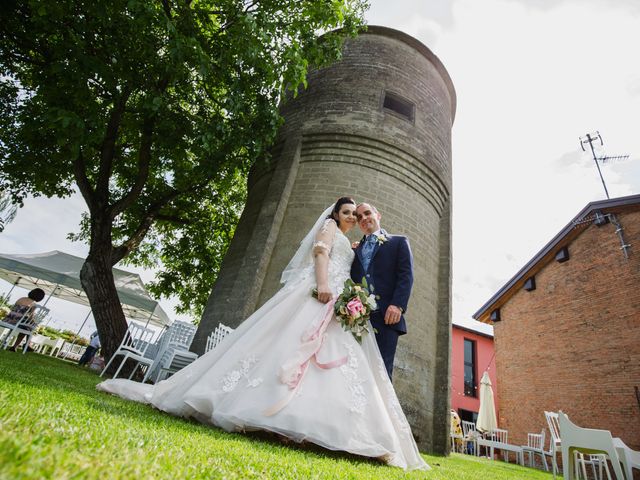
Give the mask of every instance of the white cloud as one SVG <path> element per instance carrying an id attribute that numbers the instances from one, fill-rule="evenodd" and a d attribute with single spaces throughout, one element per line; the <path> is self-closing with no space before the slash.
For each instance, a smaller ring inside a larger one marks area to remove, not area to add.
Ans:
<path id="1" fill-rule="evenodd" d="M 640 103 L 640 62 L 636 61 L 640 35 L 640 4 L 635 0 L 540 0 L 436 0 L 372 0 L 367 17 L 370 23 L 398 29 L 416 37 L 438 55 L 452 77 L 458 96 L 458 109 L 453 130 L 453 182 L 453 315 L 458 322 L 466 321 L 480 307 L 588 203 L 605 197 L 593 160 L 581 153 L 579 137 L 596 129 L 603 135 L 607 155 L 631 154 L 630 162 L 603 166 L 602 172 L 612 197 L 640 193 L 640 137 L 637 132 Z M 88 252 L 85 245 L 68 243 L 66 233 L 76 230 L 84 206 L 80 196 L 67 200 L 37 199 L 30 201 L 0 236 L 0 252 L 23 253 L 58 249 L 82 256 Z M 172 301 L 161 301 L 171 316 Z M 142 271 L 143 280 L 149 280 L 154 273 Z"/>
<path id="2" fill-rule="evenodd" d="M 453 315 L 458 321 L 467 318 L 479 308 L 589 202 L 604 198 L 604 191 L 593 160 L 582 154 L 578 137 L 598 129 L 604 138 L 607 155 L 629 154 L 640 158 L 640 140 L 636 132 L 640 107 L 640 64 L 635 61 L 637 47 L 640 43 L 640 19 L 636 2 L 615 2 L 615 8 L 603 8 L 606 4 L 601 0 L 583 1 L 542 2 L 511 0 L 457 0 L 452 3 L 452 20 L 444 23 L 423 9 L 411 10 L 402 8 L 405 3 L 394 4 L 395 11 L 381 24 L 413 34 L 438 55 L 452 77 L 458 99 L 458 109 L 453 130 L 453 250 Z M 602 166 L 602 172 L 612 197 L 640 193 L 640 160 Z M 370 17 L 377 20 L 389 6 L 384 0 L 373 0 Z M 440 37 L 431 42 L 429 34 L 422 34 L 419 23 L 426 15 L 425 30 L 434 33 L 433 22 L 441 23 Z"/>
<path id="3" fill-rule="evenodd" d="M 65 199 L 39 197 L 26 199 L 23 208 L 19 209 L 15 220 L 7 226 L 0 236 L 0 252 L 14 254 L 38 253 L 55 250 L 86 258 L 89 250 L 84 242 L 72 242 L 66 239 L 68 234 L 78 232 L 82 212 L 86 210 L 86 205 L 81 195 L 77 194 Z M 51 298 L 47 304 L 50 309 L 50 325 L 57 328 L 75 331 L 79 328 L 87 315 L 89 307 Z M 175 315 L 174 308 L 177 304 L 177 299 L 159 299 L 160 305 L 171 318 L 187 319 L 186 317 Z M 140 274 L 144 283 L 154 279 L 155 271 L 129 266 L 119 268 Z M 93 318 L 89 317 L 81 333 L 88 337 L 95 329 Z M 20 288 L 15 288 L 10 298 L 14 300 L 26 294 L 27 290 Z M 11 284 L 0 279 L 0 292 L 5 293 L 11 289 Z"/>

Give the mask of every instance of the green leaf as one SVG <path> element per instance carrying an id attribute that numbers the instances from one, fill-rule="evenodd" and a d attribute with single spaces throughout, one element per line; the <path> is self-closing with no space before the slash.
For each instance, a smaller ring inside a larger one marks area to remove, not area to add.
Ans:
<path id="1" fill-rule="evenodd" d="M 0 184 L 18 202 L 27 195 L 68 196 L 81 184 L 90 216 L 74 237 L 90 243 L 90 252 L 110 262 L 114 251 L 123 252 L 123 261 L 143 266 L 162 265 L 162 271 L 150 287 L 154 295 L 179 297 L 181 311 L 201 315 L 246 199 L 246 175 L 256 159 L 266 158 L 282 120 L 277 109 L 286 84 L 294 91 L 305 85 L 308 68 L 338 59 L 340 38 L 355 34 L 363 22 L 364 1 L 300 2 L 296 0 L 259 1 L 255 13 L 242 12 L 241 3 L 200 0 L 196 2 L 151 2 L 140 0 L 117 0 L 102 2 L 31 0 L 27 2 L 8 2 L 3 11 L 3 40 L 0 44 L 0 148 L 1 155 Z M 132 199 L 122 211 L 105 215 L 122 198 Z M 110 298 L 91 298 L 92 306 L 117 301 L 112 291 Z M 325 39 L 320 39 L 317 32 L 337 30 Z M 108 321 L 95 311 L 97 323 Z M 100 242 L 94 232 L 103 232 Z M 142 188 L 131 190 L 141 181 Z"/>

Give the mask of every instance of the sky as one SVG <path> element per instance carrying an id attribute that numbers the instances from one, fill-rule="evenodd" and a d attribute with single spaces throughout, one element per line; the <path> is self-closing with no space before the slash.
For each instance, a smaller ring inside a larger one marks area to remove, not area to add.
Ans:
<path id="1" fill-rule="evenodd" d="M 452 136 L 453 190 L 453 322 L 487 330 L 472 320 L 472 315 L 588 203 L 607 198 L 592 156 L 582 153 L 579 137 L 598 130 L 605 141 L 601 155 L 629 155 L 629 160 L 600 166 L 611 198 L 640 193 L 640 62 L 636 61 L 640 38 L 640 1 L 627 0 L 373 0 L 366 16 L 368 23 L 398 29 L 420 40 L 439 57 L 452 78 L 457 94 L 457 109 Z M 88 251 L 86 245 L 65 240 L 68 233 L 75 232 L 85 205 L 79 196 L 66 199 L 29 198 L 15 220 L 0 235 L 0 253 L 31 253 L 58 250 L 85 257 Z M 51 325 L 76 330 L 90 309 L 51 299 Z M 159 300 L 171 318 L 181 318 L 173 313 L 174 300 Z M 123 267 L 141 274 L 143 281 L 152 281 L 155 272 Z M 88 336 L 94 327 L 90 317 L 82 333 Z M 10 285 L 0 281 L 0 292 L 8 292 Z M 14 290 L 12 300 L 26 291 Z"/>

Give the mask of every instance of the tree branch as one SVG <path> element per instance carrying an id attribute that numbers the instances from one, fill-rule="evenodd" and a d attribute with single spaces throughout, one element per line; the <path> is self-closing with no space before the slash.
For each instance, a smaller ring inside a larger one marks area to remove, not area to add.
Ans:
<path id="1" fill-rule="evenodd" d="M 142 127 L 142 135 L 138 159 L 138 173 L 135 183 L 128 193 L 112 205 L 109 212 L 112 220 L 134 202 L 141 192 L 147 181 L 151 159 L 151 149 L 153 142 L 153 130 L 155 126 L 156 118 L 156 114 L 145 117 Z M 158 83 L 158 93 L 163 94 L 166 90 L 169 84 L 169 78 L 168 76 L 161 79 Z"/>
<path id="2" fill-rule="evenodd" d="M 179 190 L 173 189 L 163 197 L 150 205 L 143 217 L 139 225 L 130 237 L 119 245 L 113 248 L 112 255 L 113 266 L 114 265 L 140 244 L 146 234 L 157 218 L 161 209 L 176 198 L 192 189 Z"/>
<path id="3" fill-rule="evenodd" d="M 155 217 L 157 221 L 164 221 L 176 224 L 183 225 L 188 225 L 193 223 L 193 220 L 181 218 L 181 217 L 174 215 L 163 214 L 159 214 Z"/>
<path id="4" fill-rule="evenodd" d="M 126 106 L 128 100 L 131 92 L 129 88 L 125 88 L 122 94 L 115 103 L 109 117 L 105 134 L 101 147 L 100 162 L 100 166 L 96 186 L 96 193 L 105 200 L 107 199 L 109 184 L 115 153 L 115 145 L 118 137 L 118 133 Z"/>
<path id="5" fill-rule="evenodd" d="M 80 191 L 88 206 L 92 214 L 94 213 L 96 208 L 95 199 L 95 193 L 90 183 L 86 174 L 86 165 L 82 154 L 82 150 L 80 149 L 76 158 L 73 163 L 75 179 Z"/>
<path id="6" fill-rule="evenodd" d="M 112 220 L 118 215 L 131 205 L 140 194 L 148 178 L 151 156 L 151 152 L 153 128 L 155 124 L 155 118 L 147 117 L 143 122 L 141 142 L 138 159 L 138 174 L 134 184 L 130 190 L 110 207 L 109 215 Z"/>
<path id="7" fill-rule="evenodd" d="M 162 0 L 162 3 L 164 11 L 166 15 L 170 20 L 172 17 L 171 7 L 168 0 Z"/>
<path id="8" fill-rule="evenodd" d="M 174 189 L 158 200 L 149 206 L 139 225 L 131 236 L 119 245 L 114 247 L 112 251 L 112 265 L 116 264 L 131 252 L 135 248 L 140 244 L 144 237 L 155 221 L 164 216 L 160 213 L 161 209 L 173 200 L 186 193 L 194 193 L 205 187 L 213 178 L 218 173 L 214 170 L 199 183 L 188 187 L 182 190 Z"/>

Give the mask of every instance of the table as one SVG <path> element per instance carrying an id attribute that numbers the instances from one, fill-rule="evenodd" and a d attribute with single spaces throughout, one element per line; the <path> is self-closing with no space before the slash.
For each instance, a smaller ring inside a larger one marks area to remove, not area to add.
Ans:
<path id="1" fill-rule="evenodd" d="M 494 450 L 497 449 L 516 453 L 517 460 L 520 465 L 524 466 L 524 460 L 523 449 L 522 447 L 479 437 L 476 440 L 477 449 L 476 447 L 476 455 L 479 455 L 479 447 L 483 446 L 490 448 L 490 458 L 493 459 L 494 457 Z"/>

